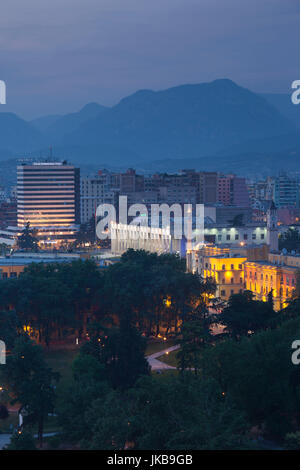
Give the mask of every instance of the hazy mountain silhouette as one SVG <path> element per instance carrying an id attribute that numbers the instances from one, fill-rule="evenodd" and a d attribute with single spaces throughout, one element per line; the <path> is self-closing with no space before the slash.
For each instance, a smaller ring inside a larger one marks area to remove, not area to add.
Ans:
<path id="1" fill-rule="evenodd" d="M 51 124 L 45 131 L 46 136 L 50 141 L 55 143 L 60 142 L 65 135 L 74 131 L 81 125 L 88 121 L 88 120 L 96 117 L 104 112 L 107 108 L 97 103 L 89 103 L 83 107 L 80 111 L 73 113 L 67 114 L 61 117 Z"/>
<path id="2" fill-rule="evenodd" d="M 291 100 L 291 94 L 262 94 L 261 96 L 263 97 L 280 112 L 284 116 L 296 124 L 300 131 L 300 104 L 298 105 L 293 104 Z"/>
<path id="3" fill-rule="evenodd" d="M 192 85 L 184 85 L 161 91 L 141 90 L 123 99 L 115 106 L 108 108 L 95 103 L 88 104 L 78 112 L 60 116 L 52 115 L 42 117 L 28 123 L 11 113 L 0 113 L 0 158 L 4 159 L 5 152 L 12 152 L 6 158 L 28 152 L 37 155 L 48 150 L 51 144 L 55 155 L 78 163 L 101 164 L 124 166 L 131 165 L 148 167 L 152 164 L 155 171 L 155 162 L 168 161 L 167 168 L 171 160 L 192 161 L 200 159 L 202 164 L 218 167 L 221 163 L 230 166 L 231 161 L 236 165 L 240 154 L 243 168 L 253 165 L 253 159 L 261 159 L 265 152 L 275 166 L 282 165 L 278 153 L 300 148 L 300 134 L 297 122 L 293 117 L 296 110 L 288 105 L 286 110 L 286 100 L 272 95 L 258 95 L 242 87 L 227 79 L 220 79 L 212 82 Z"/>
<path id="4" fill-rule="evenodd" d="M 44 116 L 31 120 L 30 123 L 38 130 L 44 133 L 45 131 L 46 133 L 49 128 L 49 127 L 53 125 L 58 119 L 62 118 L 62 115 L 58 115 L 54 114 L 56 115 L 50 115 Z"/>
<path id="5" fill-rule="evenodd" d="M 13 113 L 0 112 L 0 148 L 5 149 L 9 152 L 28 152 L 37 147 L 43 144 L 44 140 L 43 135 L 31 124 L 22 119 Z M 6 153 L 2 150 L 0 152 L 0 156 Z M 9 158 L 7 154 L 5 158 Z"/>
<path id="6" fill-rule="evenodd" d="M 120 101 L 120 103 L 94 118 L 85 122 L 74 131 L 64 136 L 61 143 L 65 145 L 92 146 L 104 145 L 110 159 L 109 148 L 117 143 L 119 148 L 124 148 L 124 159 L 130 158 L 132 154 L 138 154 L 141 161 L 151 161 L 162 158 L 191 158 L 211 154 L 247 141 L 267 138 L 296 132 L 298 128 L 262 97 L 226 79 L 196 85 L 185 85 L 158 92 L 142 90 Z"/>

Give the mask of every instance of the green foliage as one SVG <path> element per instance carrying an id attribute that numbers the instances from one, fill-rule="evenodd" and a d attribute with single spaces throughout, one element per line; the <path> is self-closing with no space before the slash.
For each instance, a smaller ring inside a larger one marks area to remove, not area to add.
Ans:
<path id="1" fill-rule="evenodd" d="M 56 436 L 51 436 L 47 438 L 47 440 L 48 444 L 51 449 L 58 449 L 61 443 L 61 439 L 60 436 L 58 436 L 54 435 Z"/>
<path id="2" fill-rule="evenodd" d="M 166 450 L 171 449 L 222 449 L 243 448 L 247 446 L 245 435 L 247 426 L 241 414 L 237 412 L 227 398 L 222 395 L 216 384 L 211 381 L 206 382 L 190 375 L 184 382 L 177 377 L 161 380 L 150 377 L 140 380 L 134 388 L 128 391 L 125 395 L 119 392 L 111 392 L 104 401 L 100 400 L 95 401 L 87 413 L 88 424 L 91 430 L 92 439 L 83 441 L 84 448 L 93 449 L 124 449 L 129 443 L 136 449 Z"/>
<path id="3" fill-rule="evenodd" d="M 285 437 L 285 442 L 284 440 L 285 448 L 285 449 L 290 450 L 299 450 L 300 448 L 300 431 L 298 431 L 294 433 L 288 433 Z"/>
<path id="4" fill-rule="evenodd" d="M 216 321 L 226 326 L 225 331 L 229 333 L 233 338 L 238 339 L 242 336 L 254 333 L 258 331 L 270 328 L 276 323 L 277 315 L 273 310 L 273 304 L 270 297 L 269 302 L 265 302 L 253 300 L 253 293 L 250 291 L 246 291 L 240 294 L 235 294 L 230 297 L 228 304 L 221 314 L 216 317 Z"/>
<path id="5" fill-rule="evenodd" d="M 107 380 L 104 367 L 97 358 L 90 354 L 86 354 L 83 348 L 79 355 L 74 361 L 72 366 L 73 376 L 73 380 L 67 388 L 62 398 L 57 405 L 57 409 L 59 422 L 63 430 L 63 436 L 65 441 L 74 443 L 78 442 L 85 437 L 89 439 L 89 429 L 86 422 L 86 412 L 90 405 L 97 399 L 103 400 L 110 389 Z"/>
<path id="6" fill-rule="evenodd" d="M 201 362 L 204 377 L 214 378 L 225 393 L 231 396 L 239 409 L 245 412 L 251 425 L 261 425 L 266 434 L 274 438 L 282 437 L 291 429 L 295 416 L 299 414 L 300 371 L 291 361 L 291 345 L 294 339 L 299 337 L 300 333 L 299 319 L 291 321 L 286 321 L 278 328 L 258 333 L 249 338 L 244 338 L 239 342 L 231 340 L 223 341 L 213 347 L 205 350 Z"/>
<path id="7" fill-rule="evenodd" d="M 6 365 L 3 371 L 3 375 L 5 387 L 9 390 L 12 404 L 16 403 L 20 403 L 23 410 L 26 411 L 27 418 L 33 423 L 38 423 L 38 431 L 40 443 L 42 445 L 42 439 L 44 422 L 50 412 L 53 412 L 55 398 L 54 385 L 54 381 L 58 380 L 58 376 L 47 366 L 44 358 L 42 348 L 26 338 L 20 337 L 15 342 L 11 355 L 8 356 Z"/>
<path id="8" fill-rule="evenodd" d="M 288 230 L 280 235 L 279 238 L 279 249 L 281 250 L 285 248 L 288 252 L 294 251 L 299 252 L 300 250 L 300 234 L 298 230 L 294 228 L 288 228 Z"/>
<path id="9" fill-rule="evenodd" d="M 12 348 L 16 339 L 18 335 L 21 330 L 21 324 L 20 320 L 16 314 L 16 312 L 11 310 L 12 311 L 0 311 L 0 339 L 5 342 L 6 346 L 8 350 Z"/>
<path id="10" fill-rule="evenodd" d="M 33 229 L 30 229 L 30 223 L 28 222 L 23 230 L 21 235 L 18 238 L 17 243 L 19 248 L 28 251 L 38 251 L 38 241 L 36 237 L 36 233 L 37 231 Z"/>
<path id="11" fill-rule="evenodd" d="M 3 420 L 7 419 L 9 417 L 9 413 L 7 407 L 3 404 L 0 403 L 0 419 Z"/>
<path id="12" fill-rule="evenodd" d="M 180 346 L 180 350 L 177 354 L 178 362 L 178 367 L 181 372 L 183 372 L 188 369 L 193 369 L 196 376 L 199 371 L 200 360 L 201 354 L 205 346 L 209 343 L 211 339 L 206 319 L 199 319 L 197 317 L 183 323 L 180 330 L 180 338 L 179 342 Z"/>
<path id="13" fill-rule="evenodd" d="M 6 450 L 36 450 L 36 447 L 35 442 L 33 436 L 29 432 L 24 430 L 25 431 L 19 432 L 17 431 L 12 435 L 10 444 L 6 445 Z"/>

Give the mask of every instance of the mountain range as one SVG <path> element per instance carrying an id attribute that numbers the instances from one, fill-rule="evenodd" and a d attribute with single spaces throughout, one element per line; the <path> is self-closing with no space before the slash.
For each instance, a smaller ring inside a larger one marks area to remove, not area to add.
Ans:
<path id="1" fill-rule="evenodd" d="M 299 160 L 294 155 L 300 155 L 300 108 L 292 104 L 289 95 L 257 94 L 227 79 L 220 79 L 209 83 L 177 86 L 163 91 L 141 90 L 123 99 L 114 107 L 106 107 L 96 103 L 89 103 L 78 112 L 64 115 L 49 115 L 28 122 L 11 113 L 0 112 L 0 161 L 13 157 L 47 155 L 51 145 L 55 156 L 68 159 L 77 163 L 86 163 L 97 166 L 134 166 L 143 170 L 156 169 L 155 164 L 164 169 L 177 169 L 178 165 L 206 169 L 219 169 L 240 172 L 263 166 L 267 171 L 297 164 Z"/>

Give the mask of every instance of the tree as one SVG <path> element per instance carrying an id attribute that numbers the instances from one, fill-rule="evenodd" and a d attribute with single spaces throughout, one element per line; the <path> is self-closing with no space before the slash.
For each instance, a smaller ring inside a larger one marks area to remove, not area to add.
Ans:
<path id="1" fill-rule="evenodd" d="M 94 244 L 95 243 L 97 239 L 96 234 L 96 230 L 95 217 L 93 216 L 89 221 L 83 224 L 81 224 L 80 229 L 76 234 L 76 239 L 74 243 L 75 248 L 76 247 L 84 245 L 86 243 Z"/>
<path id="2" fill-rule="evenodd" d="M 300 337 L 300 325 L 299 318 L 284 322 L 276 328 L 265 331 L 261 331 L 249 337 L 243 337 L 239 342 L 229 339 L 219 342 L 213 347 L 204 350 L 201 360 L 201 366 L 203 377 L 207 379 L 211 378 L 216 380 L 224 394 L 230 396 L 239 410 L 245 413 L 251 426 L 259 426 L 264 432 L 266 437 L 270 439 L 282 439 L 286 433 L 295 430 L 295 426 L 299 426 L 300 370 L 291 361 L 291 345 L 294 339 Z"/>
<path id="3" fill-rule="evenodd" d="M 38 241 L 36 237 L 37 231 L 33 229 L 34 230 L 30 229 L 30 223 L 28 222 L 23 230 L 21 235 L 18 237 L 17 242 L 19 248 L 28 251 L 38 251 Z"/>
<path id="4" fill-rule="evenodd" d="M 133 386 L 138 378 L 142 375 L 148 375 L 150 372 L 149 364 L 145 358 L 146 340 L 141 335 L 135 327 L 131 325 L 130 318 L 125 315 L 121 320 L 119 328 L 113 328 L 108 331 L 106 335 L 101 338 L 101 345 L 99 349 L 100 353 L 99 361 L 105 365 L 107 376 L 113 388 L 125 389 Z"/>
<path id="5" fill-rule="evenodd" d="M 189 321 L 183 323 L 180 332 L 181 339 L 179 340 L 180 348 L 179 352 L 177 353 L 178 363 L 178 367 L 181 372 L 183 372 L 188 369 L 193 369 L 196 376 L 198 374 L 201 354 L 205 345 L 209 343 L 210 339 L 210 333 L 203 320 L 196 318 L 194 318 Z"/>
<path id="6" fill-rule="evenodd" d="M 104 401 L 107 394 L 110 390 L 105 372 L 105 367 L 100 363 L 99 359 L 90 354 L 86 354 L 84 348 L 81 348 L 80 354 L 74 360 L 72 366 L 72 380 L 65 391 L 57 406 L 58 419 L 63 431 L 63 439 L 68 442 L 76 443 L 84 439 L 91 440 L 90 429 L 87 423 L 87 411 L 93 402 L 98 399 Z"/>
<path id="7" fill-rule="evenodd" d="M 268 304 L 267 302 L 257 301 L 253 300 L 253 293 L 250 291 L 246 291 L 240 294 L 235 294 L 230 297 L 228 304 L 220 315 L 216 316 L 216 322 L 226 326 L 225 331 L 229 333 L 233 338 L 238 339 L 242 336 L 248 335 L 263 329 L 269 328 L 273 325 L 274 321 L 277 316 L 273 310 L 273 309 L 270 297 Z"/>
<path id="8" fill-rule="evenodd" d="M 90 449 L 122 449 L 132 446 L 135 450 L 148 449 L 154 450 L 189 449 L 234 449 L 247 447 L 246 433 L 247 429 L 247 424 L 240 412 L 236 410 L 228 397 L 224 397 L 215 381 L 205 381 L 190 374 L 184 382 L 177 377 L 167 377 L 163 380 L 151 377 L 141 378 L 134 387 L 126 392 L 126 394 L 115 391 L 107 395 L 105 400 L 96 400 L 87 412 L 87 421 L 90 431 L 91 439 L 84 441 L 84 447 Z"/>
<path id="9" fill-rule="evenodd" d="M 294 251 L 299 252 L 300 250 L 300 234 L 298 230 L 298 229 L 289 227 L 287 231 L 279 235 L 279 249 L 281 250 L 285 248 L 288 252 Z"/>
<path id="10" fill-rule="evenodd" d="M 7 407 L 3 404 L 0 403 L 0 419 L 3 420 L 7 419 L 9 415 L 9 413 Z"/>
<path id="11" fill-rule="evenodd" d="M 25 431 L 15 431 L 11 438 L 10 444 L 7 445 L 5 449 L 8 450 L 36 450 L 36 447 L 34 439 L 32 435 L 32 434 L 27 431 L 23 430 Z"/>
<path id="12" fill-rule="evenodd" d="M 54 388 L 54 381 L 58 380 L 58 374 L 54 373 L 47 365 L 44 358 L 42 348 L 34 343 L 26 337 L 21 337 L 16 340 L 11 354 L 7 359 L 7 364 L 3 371 L 4 381 L 10 393 L 12 404 L 17 403 L 21 403 L 21 409 L 25 409 L 30 421 L 38 424 L 38 437 L 41 448 L 42 446 L 44 422 L 50 412 L 53 412 L 54 408 L 55 393 Z"/>

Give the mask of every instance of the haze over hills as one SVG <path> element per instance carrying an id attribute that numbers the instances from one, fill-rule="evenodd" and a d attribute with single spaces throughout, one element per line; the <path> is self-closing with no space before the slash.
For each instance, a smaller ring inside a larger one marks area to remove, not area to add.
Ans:
<path id="1" fill-rule="evenodd" d="M 192 85 L 184 85 L 161 91 L 141 90 L 123 99 L 115 106 L 108 108 L 95 103 L 90 103 L 76 113 L 68 114 L 64 116 L 55 115 L 45 116 L 27 123 L 12 113 L 0 113 L 0 160 L 21 155 L 25 153 L 37 156 L 41 153 L 48 154 L 49 145 L 53 146 L 55 156 L 69 159 L 77 163 L 87 163 L 100 166 L 107 165 L 122 167 L 133 165 L 143 169 L 149 169 L 159 163 L 161 168 L 177 167 L 179 162 L 194 163 L 195 167 L 210 168 L 215 165 L 215 169 L 225 166 L 230 171 L 239 166 L 244 171 L 265 159 L 266 165 L 271 164 L 271 171 L 282 165 L 282 152 L 295 155 L 300 149 L 300 129 L 298 120 L 300 109 L 290 103 L 290 97 L 286 95 L 259 95 L 239 86 L 229 79 L 220 79 L 212 82 Z"/>
<path id="2" fill-rule="evenodd" d="M 48 128 L 51 126 L 63 116 L 61 115 L 56 114 L 54 115 L 50 115 L 44 116 L 31 120 L 30 122 L 35 128 L 41 132 L 46 133 Z"/>
<path id="3" fill-rule="evenodd" d="M 72 132 L 76 132 L 78 128 L 85 123 L 103 113 L 107 108 L 97 103 L 89 103 L 83 107 L 80 111 L 73 113 L 67 114 L 57 119 L 50 125 L 45 130 L 45 134 L 48 139 L 54 143 L 57 143 L 61 141 L 65 135 Z"/>
<path id="4" fill-rule="evenodd" d="M 291 95 L 285 94 L 266 94 L 260 94 L 264 98 L 278 110 L 280 111 L 282 115 L 286 117 L 296 124 L 300 128 L 300 105 L 296 105 L 292 103 L 291 99 Z"/>
<path id="5" fill-rule="evenodd" d="M 23 120 L 13 113 L 0 112 L 0 156 L 5 153 L 5 150 L 12 153 L 25 152 L 29 152 L 44 144 L 44 136 L 31 124 Z"/>
<path id="6" fill-rule="evenodd" d="M 142 90 L 124 99 L 118 104 L 104 113 L 85 123 L 73 133 L 65 135 L 62 143 L 67 145 L 76 144 L 81 146 L 87 143 L 91 146 L 109 146 L 117 142 L 118 146 L 124 149 L 124 158 L 132 159 L 132 152 L 138 153 L 140 162 L 147 162 L 162 158 L 194 158 L 209 155 L 249 140 L 261 139 L 296 132 L 296 126 L 284 117 L 262 97 L 244 88 L 240 87 L 230 80 L 217 80 L 213 82 L 196 85 L 185 85 L 158 92 Z M 110 156 L 115 161 L 115 155 Z"/>

